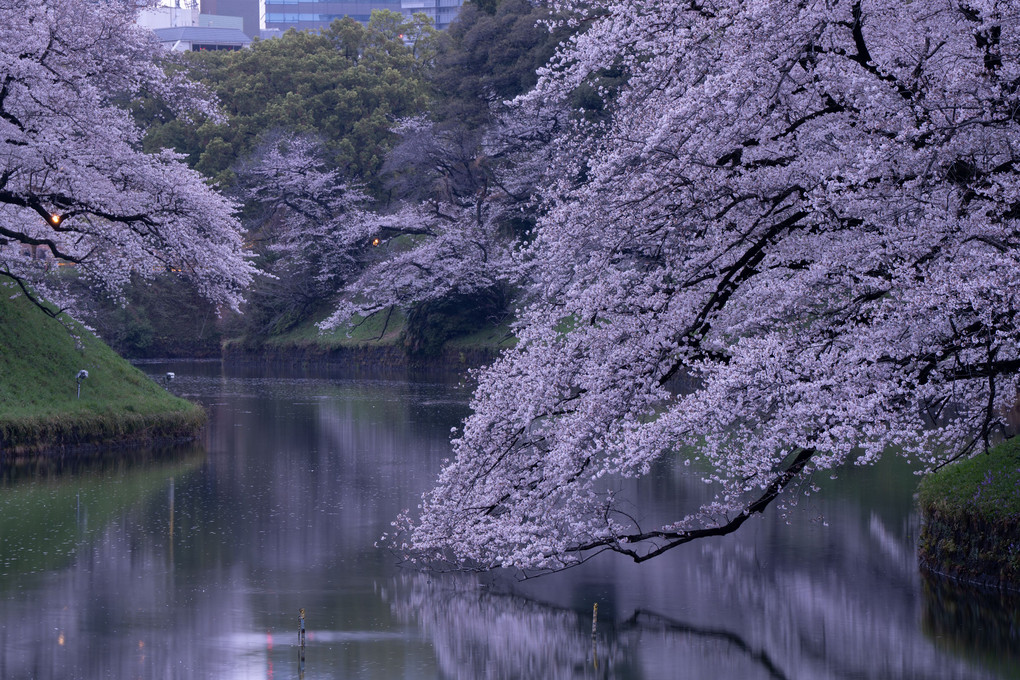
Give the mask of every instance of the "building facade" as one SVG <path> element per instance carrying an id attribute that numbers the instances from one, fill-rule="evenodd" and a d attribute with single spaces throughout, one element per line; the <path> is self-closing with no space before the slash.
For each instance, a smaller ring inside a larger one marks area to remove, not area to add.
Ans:
<path id="1" fill-rule="evenodd" d="M 140 26 L 152 29 L 173 27 L 198 25 L 199 7 L 195 6 L 161 6 L 147 7 L 138 12 L 136 23 Z"/>
<path id="2" fill-rule="evenodd" d="M 285 30 L 289 28 L 319 30 L 327 26 L 335 20 L 348 16 L 362 23 L 368 23 L 372 10 L 389 10 L 409 16 L 415 13 L 427 14 L 438 29 L 445 29 L 457 15 L 464 0 L 265 0 L 264 28 Z M 203 13 L 207 3 L 213 3 L 212 7 L 218 10 L 209 13 L 236 14 L 237 10 L 226 11 L 223 7 L 227 3 L 244 3 L 252 0 L 203 0 Z"/>
<path id="3" fill-rule="evenodd" d="M 201 13 L 205 15 L 240 17 L 242 21 L 241 30 L 251 38 L 259 36 L 261 27 L 260 0 L 201 0 Z"/>
<path id="4" fill-rule="evenodd" d="M 139 12 L 136 19 L 137 25 L 151 29 L 164 47 L 173 51 L 238 50 L 249 46 L 253 39 L 243 31 L 243 16 L 225 16 L 201 13 L 198 3 L 185 0 L 172 6 L 160 6 L 148 7 Z"/>
<path id="5" fill-rule="evenodd" d="M 252 41 L 240 28 L 219 28 L 209 25 L 204 26 L 186 26 L 152 29 L 162 45 L 170 51 L 203 51 L 236 50 L 248 47 Z"/>
<path id="6" fill-rule="evenodd" d="M 284 0 L 265 0 L 265 28 L 285 30 L 292 28 L 299 30 L 322 30 L 335 20 L 348 16 L 362 23 L 368 23 L 372 10 L 388 10 L 401 13 L 401 0 L 356 0 L 334 1 Z"/>
<path id="7" fill-rule="evenodd" d="M 401 0 L 401 9 L 404 14 L 409 16 L 415 13 L 423 13 L 429 16 L 435 27 L 440 30 L 447 28 L 459 13 L 463 0 Z"/>

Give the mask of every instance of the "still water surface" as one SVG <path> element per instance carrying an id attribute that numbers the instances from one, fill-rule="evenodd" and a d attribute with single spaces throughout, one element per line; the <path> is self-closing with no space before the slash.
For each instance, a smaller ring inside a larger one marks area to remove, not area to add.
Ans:
<path id="1" fill-rule="evenodd" d="M 468 577 L 419 574 L 399 567 L 393 554 L 374 545 L 399 510 L 416 503 L 449 453 L 448 433 L 466 414 L 468 393 L 451 381 L 351 379 L 321 371 L 269 375 L 199 361 L 142 365 L 152 376 L 175 370 L 174 392 L 206 404 L 212 418 L 203 444 L 165 452 L 141 451 L 85 466 L 40 464 L 3 469 L 0 478 L 0 678 L 307 678 L 747 678 L 953 678 L 1020 678 L 1020 606 L 1014 599 L 963 592 L 922 579 L 913 556 L 918 524 L 911 498 L 917 479 L 896 461 L 846 476 L 783 516 L 773 511 L 730 537 L 692 544 L 639 566 L 606 554 L 575 570 L 521 583 L 504 576 Z M 706 491 L 687 468 L 662 468 L 653 478 L 632 484 L 637 513 L 648 519 L 682 516 Z M 308 635 L 303 662 L 296 644 L 298 609 L 306 609 Z M 592 638 L 592 609 L 598 603 L 598 629 Z"/>

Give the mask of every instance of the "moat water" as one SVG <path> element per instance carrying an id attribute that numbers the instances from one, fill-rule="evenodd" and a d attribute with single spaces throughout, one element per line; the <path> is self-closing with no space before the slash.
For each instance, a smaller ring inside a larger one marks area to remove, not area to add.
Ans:
<path id="1" fill-rule="evenodd" d="M 204 404 L 211 416 L 203 442 L 173 450 L 123 452 L 86 463 L 41 462 L 0 469 L 0 679 L 516 678 L 917 679 L 1020 678 L 1020 602 L 1005 595 L 964 590 L 923 577 L 914 557 L 918 523 L 912 495 L 918 480 L 906 464 L 895 460 L 847 473 L 783 514 L 773 509 L 732 536 L 691 544 L 640 565 L 605 554 L 578 568 L 521 583 L 506 574 L 471 576 L 423 574 L 400 566 L 395 555 L 375 544 L 399 511 L 415 504 L 449 454 L 448 432 L 466 416 L 469 392 L 454 380 L 343 376 L 321 369 L 270 374 L 208 362 L 166 362 L 141 365 L 153 377 L 175 371 L 171 391 Z M 630 484 L 637 513 L 649 520 L 681 516 L 707 491 L 688 468 L 663 466 L 650 478 Z M 305 651 L 298 646 L 298 611 L 305 609 Z"/>

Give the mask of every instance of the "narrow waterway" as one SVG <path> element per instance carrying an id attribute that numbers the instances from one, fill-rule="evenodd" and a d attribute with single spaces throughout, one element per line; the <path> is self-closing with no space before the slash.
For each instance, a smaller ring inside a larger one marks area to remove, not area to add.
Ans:
<path id="1" fill-rule="evenodd" d="M 847 475 L 784 513 L 770 512 L 733 536 L 692 544 L 640 565 L 606 554 L 580 568 L 521 583 L 503 575 L 469 576 L 422 574 L 399 567 L 395 556 L 375 543 L 399 511 L 415 504 L 449 454 L 448 433 L 467 413 L 468 392 L 453 381 L 343 377 L 319 370 L 268 375 L 206 361 L 143 364 L 153 377 L 175 371 L 171 391 L 206 404 L 212 419 L 202 444 L 165 451 L 139 451 L 85 464 L 38 463 L 0 470 L 0 678 L 221 678 L 715 678 L 876 678 L 1020 678 L 1020 604 L 1005 597 L 964 592 L 922 578 L 913 555 L 918 525 L 911 495 L 918 479 L 897 460 Z M 689 468 L 664 466 L 651 478 L 631 484 L 636 513 L 649 520 L 678 516 L 706 491 Z M 303 656 L 297 645 L 299 609 L 306 611 L 307 640 Z M 598 603 L 595 634 L 591 612 Z"/>

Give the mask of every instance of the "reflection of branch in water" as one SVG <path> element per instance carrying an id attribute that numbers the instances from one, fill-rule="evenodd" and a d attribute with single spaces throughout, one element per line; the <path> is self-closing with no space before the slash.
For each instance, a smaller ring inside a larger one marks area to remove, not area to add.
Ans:
<path id="1" fill-rule="evenodd" d="M 766 652 L 762 651 L 755 652 L 745 640 L 735 633 L 722 629 L 715 629 L 691 625 L 647 610 L 636 609 L 631 617 L 620 623 L 620 630 L 626 630 L 632 628 L 639 629 L 649 624 L 642 625 L 640 619 L 644 618 L 654 620 L 661 627 L 692 636 L 723 640 L 734 646 L 764 667 L 768 671 L 769 675 L 777 680 L 788 680 L 787 676 L 779 669 Z"/>
<path id="2" fill-rule="evenodd" d="M 416 626 L 432 645 L 440 670 L 449 678 L 657 678 L 661 677 L 822 678 L 896 677 L 981 678 L 993 676 L 980 666 L 988 662 L 969 663 L 935 650 L 917 628 L 909 584 L 868 580 L 869 594 L 847 588 L 848 578 L 813 578 L 813 574 L 793 568 L 775 570 L 769 578 L 756 577 L 755 552 L 726 549 L 710 556 L 710 565 L 684 574 L 691 611 L 715 611 L 719 618 L 712 621 L 694 615 L 684 619 L 669 618 L 675 612 L 655 613 L 655 602 L 644 603 L 661 584 L 650 573 L 647 596 L 632 592 L 600 602 L 598 624 L 594 644 L 591 637 L 593 618 L 592 599 L 582 586 L 558 584 L 546 599 L 585 607 L 556 605 L 518 593 L 512 581 L 509 592 L 496 592 L 470 576 L 408 576 L 398 579 L 382 595 L 398 619 Z M 869 565 L 887 565 L 889 556 L 878 550 L 869 550 Z M 723 576 L 714 559 L 718 558 L 734 568 Z M 857 533 L 848 545 L 868 547 Z M 719 594 L 719 582 L 726 583 L 725 594 Z M 624 611 L 616 619 L 610 611 Z"/>
<path id="3" fill-rule="evenodd" d="M 721 653 L 728 647 L 740 650 L 747 662 L 739 664 L 744 671 L 760 667 L 764 672 L 760 676 L 780 680 L 789 679 L 765 651 L 753 649 L 743 638 L 730 631 L 692 625 L 638 608 L 625 622 L 603 626 L 594 607 L 590 615 L 533 600 L 509 593 L 497 593 L 481 588 L 477 580 L 460 577 L 425 577 L 418 575 L 396 580 L 392 591 L 384 596 L 400 620 L 416 623 L 432 643 L 439 666 L 450 677 L 531 677 L 564 678 L 642 677 L 651 670 L 643 665 L 644 658 L 651 649 L 644 646 L 639 637 L 624 633 L 653 629 L 665 631 L 678 642 L 710 639 L 722 642 Z"/>

